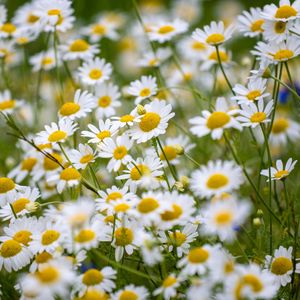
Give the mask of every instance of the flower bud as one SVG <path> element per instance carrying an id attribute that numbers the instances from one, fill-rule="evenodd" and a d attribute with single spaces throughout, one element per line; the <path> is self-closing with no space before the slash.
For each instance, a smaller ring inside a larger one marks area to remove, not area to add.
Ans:
<path id="1" fill-rule="evenodd" d="M 31 213 L 36 211 L 40 206 L 38 202 L 29 202 L 29 203 L 25 205 L 25 209 L 29 212 Z"/>
<path id="2" fill-rule="evenodd" d="M 173 147 L 175 150 L 177 155 L 183 155 L 184 153 L 184 149 L 181 145 L 177 144 L 175 145 L 173 145 Z"/>
<path id="3" fill-rule="evenodd" d="M 137 113 L 140 115 L 144 115 L 146 112 L 145 108 L 143 108 L 145 107 L 139 104 L 137 106 Z"/>
<path id="4" fill-rule="evenodd" d="M 253 221 L 253 225 L 259 227 L 261 224 L 261 219 L 259 218 L 254 218 Z"/>

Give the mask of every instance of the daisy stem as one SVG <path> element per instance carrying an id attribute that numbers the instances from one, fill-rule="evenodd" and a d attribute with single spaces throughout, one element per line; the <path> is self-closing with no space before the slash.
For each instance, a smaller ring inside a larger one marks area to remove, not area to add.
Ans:
<path id="1" fill-rule="evenodd" d="M 13 214 L 16 220 L 18 218 L 16 213 L 15 212 L 13 207 L 12 204 L 9 204 Z"/>
<path id="2" fill-rule="evenodd" d="M 90 173 L 91 173 L 94 183 L 100 190 L 101 188 L 101 186 L 96 175 L 96 173 L 92 165 L 93 164 L 89 164 Z"/>
<path id="3" fill-rule="evenodd" d="M 231 91 L 233 95 L 235 95 L 235 91 L 234 93 L 233 88 L 226 74 L 223 66 L 222 63 L 219 50 L 219 46 L 217 45 L 215 46 L 218 60 L 218 63 L 222 73 L 227 83 L 227 84 Z"/>
<path id="4" fill-rule="evenodd" d="M 297 92 L 288 85 L 282 81 L 275 77 L 271 75 L 270 77 L 279 83 L 290 91 L 294 96 L 300 100 L 300 97 Z"/>
<path id="5" fill-rule="evenodd" d="M 9 80 L 5 69 L 5 57 L 1 58 L 1 71 L 2 77 L 4 81 L 4 85 L 6 89 L 10 89 L 10 88 Z"/>
<path id="6" fill-rule="evenodd" d="M 295 95 L 296 94 L 299 99 L 300 99 L 299 95 L 298 95 L 296 87 L 294 82 L 292 78 L 290 70 L 288 66 L 288 62 L 286 60 L 284 63 L 288 76 L 290 83 L 293 89 L 291 89 L 295 91 L 295 94 L 293 93 Z"/>
<path id="7" fill-rule="evenodd" d="M 300 34 L 294 31 L 290 30 L 289 31 L 289 32 L 298 36 L 300 36 Z"/>
<path id="8" fill-rule="evenodd" d="M 190 156 L 186 153 L 183 154 L 193 163 L 198 167 L 201 167 L 201 165 Z"/>
<path id="9" fill-rule="evenodd" d="M 40 203 L 39 205 L 40 207 L 45 206 L 52 204 L 60 204 L 64 202 L 60 201 L 50 201 L 52 202 Z"/>

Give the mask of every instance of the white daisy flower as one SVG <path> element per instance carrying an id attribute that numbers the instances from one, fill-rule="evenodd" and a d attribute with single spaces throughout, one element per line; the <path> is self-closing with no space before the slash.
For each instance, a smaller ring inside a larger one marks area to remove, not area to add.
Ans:
<path id="1" fill-rule="evenodd" d="M 188 30 L 188 23 L 179 19 L 175 19 L 175 20 L 170 22 L 162 21 L 158 21 L 157 23 L 153 24 L 149 27 L 148 34 L 150 40 L 152 41 L 156 41 L 160 43 L 163 43 L 172 39 L 176 36 L 185 32 Z"/>
<path id="2" fill-rule="evenodd" d="M 164 299 L 167 300 L 169 300 L 177 295 L 177 288 L 180 286 L 181 282 L 183 279 L 178 276 L 178 277 L 173 273 L 172 273 L 166 277 L 163 281 L 161 286 L 153 291 L 153 295 L 156 296 L 162 294 Z"/>
<path id="3" fill-rule="evenodd" d="M 193 61 L 201 61 L 203 56 L 200 54 L 202 54 L 207 51 L 207 46 L 205 43 L 197 41 L 190 37 L 188 37 L 183 39 L 178 42 L 178 49 L 181 55 L 188 60 L 190 59 Z"/>
<path id="4" fill-rule="evenodd" d="M 95 86 L 95 96 L 97 100 L 98 98 L 98 105 L 96 111 L 96 117 L 100 119 L 104 117 L 108 117 L 112 116 L 116 114 L 116 108 L 121 106 L 121 102 L 119 100 L 121 94 L 120 94 L 118 86 L 115 85 L 109 82 L 110 83 L 105 83 L 98 85 Z"/>
<path id="5" fill-rule="evenodd" d="M 81 134 L 83 137 L 90 138 L 87 143 L 99 144 L 112 137 L 117 133 L 117 127 L 108 119 L 104 121 L 100 119 L 98 124 L 99 128 L 95 127 L 93 124 L 89 124 L 88 127 L 91 131 L 82 131 Z"/>
<path id="6" fill-rule="evenodd" d="M 263 26 L 265 21 L 262 17 L 261 14 L 261 8 L 255 8 L 251 7 L 249 11 L 245 11 L 244 10 L 242 14 L 238 16 L 238 23 L 237 27 L 239 31 L 243 33 L 246 36 L 253 37 L 258 36 L 264 32 Z"/>
<path id="7" fill-rule="evenodd" d="M 77 129 L 77 125 L 70 119 L 68 118 L 64 118 L 59 120 L 58 124 L 52 122 L 50 126 L 48 125 L 45 126 L 45 131 L 41 131 L 41 132 L 37 134 L 36 142 L 39 144 L 55 143 L 59 142 L 63 142 L 70 136 L 72 136 Z"/>
<path id="8" fill-rule="evenodd" d="M 267 20 L 263 25 L 262 27 L 264 31 L 263 34 L 264 38 L 269 41 L 279 43 L 285 40 L 286 40 L 290 33 L 289 32 L 293 25 L 291 22 L 277 21 L 273 21 Z"/>
<path id="9" fill-rule="evenodd" d="M 166 104 L 166 101 L 156 99 L 149 103 L 144 106 L 146 113 L 141 116 L 139 123 L 132 127 L 129 131 L 130 136 L 138 143 L 142 143 L 147 141 L 153 138 L 165 133 L 168 126 L 168 121 L 173 118 L 176 113 L 172 112 L 172 107 L 170 104 Z M 137 113 L 137 110 L 134 111 Z"/>
<path id="10" fill-rule="evenodd" d="M 141 286 L 136 286 L 132 284 L 125 286 L 124 288 L 111 295 L 111 300 L 123 300 L 127 299 L 144 300 L 148 299 L 149 293 L 145 287 Z"/>
<path id="11" fill-rule="evenodd" d="M 92 59 L 85 62 L 79 67 L 78 72 L 78 76 L 83 83 L 89 85 L 101 84 L 105 81 L 110 79 L 110 76 L 112 72 L 112 67 L 110 63 L 106 63 L 105 59 L 101 59 L 98 57 L 96 57 Z"/>
<path id="12" fill-rule="evenodd" d="M 10 199 L 14 196 L 16 192 L 22 190 L 23 188 L 15 183 L 11 178 L 7 177 L 0 177 L 0 207 L 2 207 L 7 203 L 8 199 Z"/>
<path id="13" fill-rule="evenodd" d="M 94 162 L 97 157 L 97 154 L 89 145 L 79 144 L 78 149 L 80 150 L 72 149 L 68 152 L 68 156 L 70 160 L 76 169 L 85 169 L 88 165 L 89 164 Z"/>
<path id="14" fill-rule="evenodd" d="M 221 21 L 217 22 L 213 21 L 208 25 L 204 26 L 203 30 L 202 30 L 198 28 L 193 32 L 192 37 L 194 39 L 199 42 L 209 44 L 207 45 L 216 46 L 222 44 L 230 39 L 234 30 L 234 29 L 233 25 L 229 25 L 226 29 L 223 22 Z"/>
<path id="15" fill-rule="evenodd" d="M 141 116 L 137 115 L 133 115 L 132 113 L 124 115 L 123 115 L 120 117 L 113 117 L 111 118 L 114 126 L 118 129 L 121 128 L 126 127 L 124 126 L 130 127 L 134 125 L 136 123 L 140 122 L 140 120 Z"/>
<path id="16" fill-rule="evenodd" d="M 201 56 L 202 63 L 200 67 L 200 70 L 205 71 L 210 70 L 214 65 L 218 65 L 219 64 L 218 55 L 216 50 L 215 47 L 208 47 L 207 50 L 200 54 Z M 232 65 L 233 64 L 231 60 L 231 52 L 221 47 L 219 49 L 220 62 L 221 61 L 223 67 L 226 68 Z"/>
<path id="17" fill-rule="evenodd" d="M 243 128 L 239 123 L 234 116 L 238 111 L 234 109 L 230 109 L 227 103 L 225 98 L 219 97 L 216 102 L 215 109 L 212 113 L 206 110 L 202 111 L 203 117 L 194 117 L 188 122 L 193 125 L 190 130 L 195 136 L 202 137 L 210 133 L 213 139 L 219 139 L 222 137 L 224 129 L 233 128 L 240 130 Z"/>
<path id="18" fill-rule="evenodd" d="M 66 102 L 60 107 L 59 112 L 59 116 L 62 118 L 67 117 L 65 118 L 69 118 L 73 120 L 77 118 L 82 118 L 84 117 L 96 107 L 96 100 L 94 96 L 90 93 L 87 91 L 83 91 L 83 92 L 79 89 L 75 91 L 74 100 L 69 102 Z"/>
<path id="19" fill-rule="evenodd" d="M 256 78 L 258 79 L 253 79 L 248 81 L 247 86 L 244 86 L 240 84 L 236 84 L 233 88 L 233 89 L 236 94 L 237 95 L 231 98 L 232 99 L 237 100 L 238 104 L 246 104 L 252 103 L 260 99 L 264 99 L 270 95 L 267 91 L 265 93 L 267 80 L 260 78 Z"/>
<path id="20" fill-rule="evenodd" d="M 160 48 L 155 52 L 157 53 L 153 53 L 153 51 L 148 52 L 144 54 L 142 59 L 139 60 L 138 65 L 138 66 L 145 67 L 158 67 L 172 55 L 172 53 L 170 49 L 165 47 L 166 48 Z"/>
<path id="21" fill-rule="evenodd" d="M 292 278 L 291 276 L 293 272 L 294 267 L 293 264 L 293 258 L 292 256 L 293 250 L 292 246 L 287 249 L 282 246 L 279 247 L 279 248 L 275 250 L 274 255 L 274 257 L 267 255 L 265 259 L 265 265 L 270 271 L 270 272 L 276 276 L 276 281 L 277 281 L 279 285 L 284 286 L 291 282 Z M 299 274 L 300 272 L 300 263 L 296 263 L 295 269 L 295 273 Z"/>
<path id="22" fill-rule="evenodd" d="M 5 22 L 7 23 L 1 24 L 0 29 L 0 38 L 6 38 L 13 37 L 16 32 L 17 28 L 14 24 L 10 22 Z"/>
<path id="23" fill-rule="evenodd" d="M 273 109 L 273 100 L 269 101 L 265 107 L 264 102 L 265 101 L 261 98 L 256 106 L 254 103 L 250 103 L 247 105 L 241 105 L 240 116 L 237 117 L 237 121 L 241 122 L 242 126 L 254 128 L 259 125 L 263 123 L 266 123 L 272 121 L 267 117 L 269 117 Z"/>
<path id="24" fill-rule="evenodd" d="M 244 201 L 238 201 L 234 198 L 230 198 L 230 199 L 212 202 L 202 209 L 201 213 L 203 217 L 202 222 L 201 229 L 204 234 L 211 235 L 217 235 L 221 241 L 226 241 L 230 242 L 233 241 L 236 235 L 236 232 L 239 228 L 246 220 L 250 213 L 250 206 L 248 202 Z"/>
<path id="25" fill-rule="evenodd" d="M 74 39 L 76 40 L 72 40 L 68 41 L 65 45 L 60 45 L 60 49 L 62 53 L 62 56 L 63 60 L 74 60 L 78 59 L 85 60 L 89 60 L 93 58 L 98 52 L 99 54 L 99 50 L 97 45 L 90 45 L 89 43 L 82 39 Z"/>
<path id="26" fill-rule="evenodd" d="M 276 163 L 276 168 L 272 167 L 270 168 L 271 180 L 285 180 L 287 176 L 291 173 L 295 166 L 297 162 L 297 160 L 293 161 L 292 158 L 289 158 L 286 163 L 285 168 L 282 161 L 283 160 L 277 160 Z M 269 181 L 269 169 L 265 169 L 260 172 L 261 175 L 268 177 L 267 182 Z"/>
<path id="27" fill-rule="evenodd" d="M 56 62 L 55 57 L 55 53 L 53 49 L 49 49 L 51 50 L 43 51 L 41 52 L 32 56 L 29 61 L 33 68 L 33 71 L 36 72 L 40 71 L 41 69 L 45 71 L 47 71 L 55 68 L 57 64 L 60 65 L 60 60 L 59 58 L 57 63 Z"/>
<path id="28" fill-rule="evenodd" d="M 99 157 L 106 158 L 110 158 L 110 160 L 107 166 L 108 171 L 111 172 L 113 169 L 115 172 L 119 170 L 122 164 L 125 165 L 130 161 L 133 159 L 129 153 L 129 151 L 133 145 L 133 141 L 128 137 L 129 136 L 125 134 L 117 137 L 115 142 L 113 139 L 107 139 L 100 144 L 99 147 Z"/>
<path id="29" fill-rule="evenodd" d="M 151 76 L 142 76 L 140 80 L 134 80 L 136 81 L 130 83 L 130 87 L 128 89 L 128 94 L 132 95 L 136 97 L 135 102 L 136 105 L 140 103 L 143 100 L 149 98 L 157 93 L 157 89 L 156 78 Z"/>
<path id="30" fill-rule="evenodd" d="M 50 184 L 56 184 L 57 191 L 60 195 L 66 187 L 73 187 L 79 185 L 81 179 L 81 175 L 79 171 L 73 167 L 68 167 L 64 169 L 49 176 L 48 180 L 46 181 Z"/>
<path id="31" fill-rule="evenodd" d="M 244 181 L 244 179 L 241 167 L 237 166 L 233 161 L 224 161 L 219 160 L 215 161 L 209 161 L 208 164 L 193 172 L 191 176 L 191 188 L 195 194 L 199 196 L 208 198 L 215 195 L 219 195 L 223 193 L 227 193 L 239 188 Z"/>
<path id="32" fill-rule="evenodd" d="M 23 104 L 23 100 L 18 100 L 13 98 L 10 91 L 9 90 L 5 90 L 2 92 L 0 92 L 0 112 L 7 114 L 11 114 L 12 113 Z"/>

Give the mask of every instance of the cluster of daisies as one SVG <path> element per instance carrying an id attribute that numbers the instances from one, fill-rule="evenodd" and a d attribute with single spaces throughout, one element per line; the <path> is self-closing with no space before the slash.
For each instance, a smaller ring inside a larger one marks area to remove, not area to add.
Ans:
<path id="1" fill-rule="evenodd" d="M 296 166 L 297 144 L 300 139 L 299 107 L 300 93 L 292 75 L 300 70 L 296 62 L 300 52 L 300 1 L 281 0 L 277 3 L 243 12 L 238 5 L 230 20 L 229 7 L 219 7 L 219 18 L 224 20 L 197 28 L 203 11 L 197 0 L 176 0 L 168 10 L 158 1 L 132 2 L 132 15 L 112 11 L 99 13 L 88 26 L 76 20 L 73 4 L 71 0 L 33 0 L 18 8 L 9 21 L 6 8 L 0 5 L 0 40 L 1 78 L 0 107 L 2 132 L 8 132 L 18 138 L 16 155 L 3 158 L 4 166 L 0 171 L 0 217 L 1 221 L 0 252 L 0 283 L 2 299 L 9 299 L 13 293 L 22 300 L 50 300 L 59 299 L 82 300 L 137 300 L 152 299 L 227 300 L 288 298 L 299 295 L 299 206 L 294 200 L 298 189 L 288 178 Z M 248 57 L 235 57 L 239 64 L 232 60 L 233 54 L 228 50 L 235 40 L 253 38 L 255 44 Z M 109 62 L 102 41 L 116 47 L 116 57 Z M 3 144 L 8 144 L 2 134 Z M 19 72 L 15 80 L 14 72 Z"/>

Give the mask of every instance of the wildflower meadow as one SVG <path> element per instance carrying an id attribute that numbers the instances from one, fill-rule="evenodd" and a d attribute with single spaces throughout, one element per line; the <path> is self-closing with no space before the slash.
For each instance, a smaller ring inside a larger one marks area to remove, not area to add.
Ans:
<path id="1" fill-rule="evenodd" d="M 300 245 L 299 234 L 300 210 L 300 135 L 300 0 L 260 1 L 228 0 L 31 0 L 9 0 L 0 2 L 0 299 L 7 300 L 165 300 L 183 299 L 192 300 L 300 300 Z"/>

